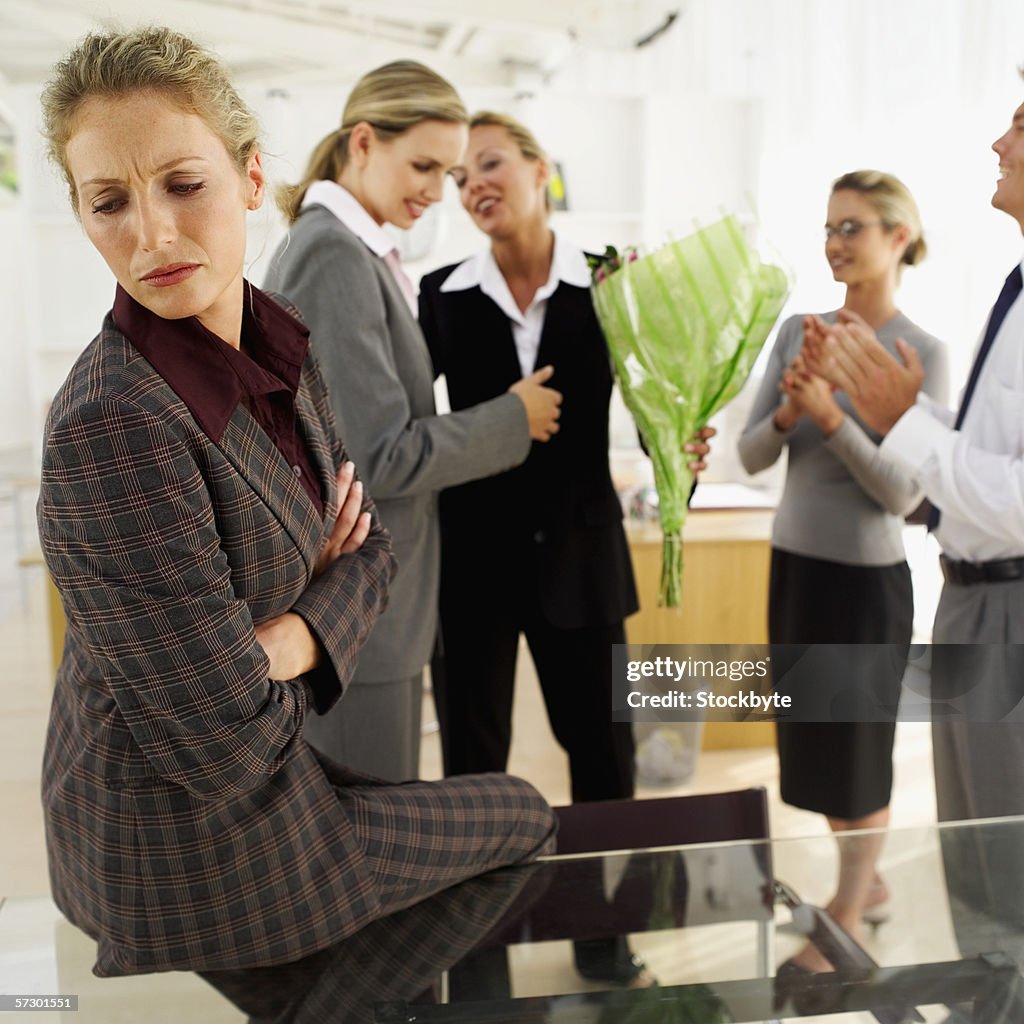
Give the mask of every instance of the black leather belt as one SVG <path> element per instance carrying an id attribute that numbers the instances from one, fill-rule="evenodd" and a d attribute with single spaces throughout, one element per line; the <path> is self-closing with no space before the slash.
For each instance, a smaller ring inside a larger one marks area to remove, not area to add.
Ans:
<path id="1" fill-rule="evenodd" d="M 1006 582 L 1024 578 L 1024 557 L 1001 559 L 978 563 L 952 560 L 940 554 L 940 563 L 944 578 L 948 583 L 959 585 L 969 585 L 990 582 Z"/>

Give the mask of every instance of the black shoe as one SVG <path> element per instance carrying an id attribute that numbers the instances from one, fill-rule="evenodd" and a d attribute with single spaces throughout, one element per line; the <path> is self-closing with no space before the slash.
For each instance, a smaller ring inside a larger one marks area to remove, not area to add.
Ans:
<path id="1" fill-rule="evenodd" d="M 773 1011 L 778 1012 L 790 1006 L 804 1016 L 826 1011 L 819 1005 L 820 994 L 807 987 L 808 979 L 815 977 L 817 973 L 796 963 L 792 958 L 779 965 L 773 983 Z"/>
<path id="2" fill-rule="evenodd" d="M 621 938 L 576 940 L 573 945 L 577 972 L 584 978 L 590 981 L 607 983 L 619 987 L 628 987 L 637 981 L 645 972 L 650 973 L 644 961 L 631 952 L 625 940 Z"/>

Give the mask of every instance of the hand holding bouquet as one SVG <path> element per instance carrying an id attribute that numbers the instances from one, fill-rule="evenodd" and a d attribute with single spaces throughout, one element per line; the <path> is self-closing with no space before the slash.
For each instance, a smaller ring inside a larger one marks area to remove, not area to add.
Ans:
<path id="1" fill-rule="evenodd" d="M 789 283 L 781 268 L 762 263 L 733 216 L 728 217 L 642 257 L 630 248 L 621 255 L 610 248 L 603 257 L 591 257 L 594 305 L 612 357 L 623 398 L 634 419 L 653 463 L 663 538 L 662 569 L 659 603 L 674 608 L 680 604 L 682 571 L 682 530 L 693 480 L 684 446 L 740 390 L 788 295 Z"/>

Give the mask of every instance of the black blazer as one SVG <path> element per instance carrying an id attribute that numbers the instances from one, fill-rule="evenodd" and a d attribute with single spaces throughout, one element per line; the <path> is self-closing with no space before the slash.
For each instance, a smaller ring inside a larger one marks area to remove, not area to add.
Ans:
<path id="1" fill-rule="evenodd" d="M 547 443 L 534 442 L 526 462 L 513 470 L 446 490 L 441 495 L 442 575 L 478 566 L 482 558 L 495 568 L 495 586 L 500 586 L 503 573 L 535 572 L 541 609 L 550 623 L 562 629 L 615 624 L 639 608 L 620 504 L 609 471 L 609 405 L 612 383 L 610 359 L 587 289 L 561 283 L 548 301 L 536 366 L 554 365 L 555 372 L 550 384 L 564 395 L 559 432 Z M 455 265 L 428 274 L 421 282 L 420 319 L 437 374 L 445 374 L 452 410 L 460 410 L 502 394 L 521 377 L 511 326 L 503 311 L 478 287 L 445 293 L 440 290 Z M 540 557 L 523 558 L 524 547 L 534 546 Z"/>

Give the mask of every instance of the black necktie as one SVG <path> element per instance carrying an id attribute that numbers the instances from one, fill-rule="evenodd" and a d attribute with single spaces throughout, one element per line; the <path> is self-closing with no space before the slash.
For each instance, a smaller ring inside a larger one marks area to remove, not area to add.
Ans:
<path id="1" fill-rule="evenodd" d="M 1016 265 L 1007 277 L 990 316 L 982 342 L 977 353 L 954 425 L 954 430 L 960 430 L 975 389 L 984 363 L 1000 327 L 1008 311 L 1022 291 L 1022 276 L 1021 265 Z M 929 515 L 928 524 L 929 531 L 934 530 L 940 520 L 941 511 L 933 506 Z"/>

